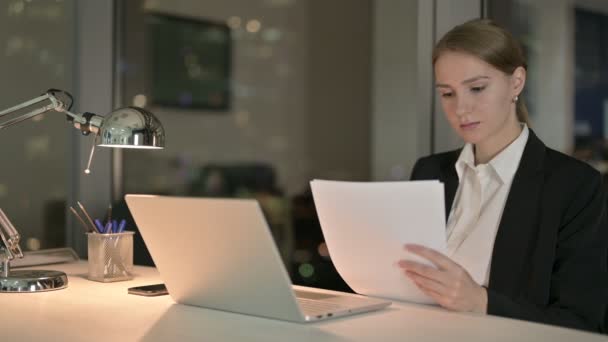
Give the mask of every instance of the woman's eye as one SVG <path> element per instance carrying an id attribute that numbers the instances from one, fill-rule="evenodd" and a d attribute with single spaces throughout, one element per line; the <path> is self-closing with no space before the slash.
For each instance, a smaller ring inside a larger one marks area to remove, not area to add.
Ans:
<path id="1" fill-rule="evenodd" d="M 472 86 L 471 91 L 477 93 L 483 91 L 485 88 L 485 86 L 481 86 L 477 87 L 473 87 Z"/>
<path id="2" fill-rule="evenodd" d="M 445 98 L 453 97 L 452 96 L 453 94 L 451 93 L 442 93 L 441 96 Z"/>

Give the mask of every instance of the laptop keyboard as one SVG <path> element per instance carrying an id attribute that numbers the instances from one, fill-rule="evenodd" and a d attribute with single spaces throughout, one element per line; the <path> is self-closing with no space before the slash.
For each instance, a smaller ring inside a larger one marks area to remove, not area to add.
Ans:
<path id="1" fill-rule="evenodd" d="M 316 316 L 322 314 L 332 313 L 339 310 L 344 308 L 342 305 L 335 303 L 328 302 L 308 299 L 304 298 L 297 298 L 299 304 L 301 308 L 305 315 L 312 316 Z"/>
<path id="2" fill-rule="evenodd" d="M 298 298 L 310 299 L 315 300 L 320 300 L 337 297 L 335 296 L 337 295 L 308 291 L 298 290 L 294 290 L 295 296 Z"/>

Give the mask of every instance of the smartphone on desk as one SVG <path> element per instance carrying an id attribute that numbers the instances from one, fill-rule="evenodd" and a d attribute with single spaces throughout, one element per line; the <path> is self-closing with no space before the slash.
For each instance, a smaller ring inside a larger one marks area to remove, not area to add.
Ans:
<path id="1" fill-rule="evenodd" d="M 168 292 L 164 284 L 155 284 L 151 285 L 140 286 L 128 288 L 128 293 L 130 294 L 146 296 L 154 296 L 167 295 Z"/>

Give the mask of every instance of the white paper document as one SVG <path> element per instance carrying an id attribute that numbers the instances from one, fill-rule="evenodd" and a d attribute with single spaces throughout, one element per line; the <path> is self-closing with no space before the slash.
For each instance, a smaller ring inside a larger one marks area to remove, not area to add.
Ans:
<path id="1" fill-rule="evenodd" d="M 331 259 L 340 275 L 353 290 L 360 294 L 397 300 L 421 303 L 436 303 L 433 299 L 425 295 L 403 272 L 397 264 L 398 260 L 407 259 L 429 263 L 405 250 L 404 245 L 408 243 L 420 244 L 446 254 L 445 209 L 443 184 L 437 181 L 369 182 L 349 182 L 313 180 L 311 184 L 315 204 Z"/>

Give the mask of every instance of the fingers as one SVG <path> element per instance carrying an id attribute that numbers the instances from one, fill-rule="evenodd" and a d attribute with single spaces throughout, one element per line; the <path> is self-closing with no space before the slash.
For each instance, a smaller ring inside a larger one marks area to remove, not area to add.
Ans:
<path id="1" fill-rule="evenodd" d="M 452 297 L 448 294 L 454 290 L 451 289 L 430 279 L 424 278 L 424 277 L 411 272 L 406 272 L 407 276 L 411 278 L 415 285 L 424 293 L 428 296 L 435 300 L 436 303 L 447 309 L 452 310 L 459 310 L 458 302 L 457 304 L 456 299 Z"/>
<path id="2" fill-rule="evenodd" d="M 415 284 L 419 289 L 434 300 L 443 307 L 451 310 L 464 311 L 486 312 L 487 308 L 487 295 L 483 289 L 475 281 L 464 268 L 450 259 L 446 256 L 432 249 L 417 245 L 406 245 L 406 250 L 427 260 L 438 268 L 413 261 L 405 260 L 399 260 L 398 265 L 404 269 L 406 274 Z"/>
<path id="3" fill-rule="evenodd" d="M 445 285 L 449 280 L 447 276 L 443 271 L 439 270 L 434 267 L 422 264 L 417 262 L 406 260 L 399 260 L 398 265 L 406 270 L 406 272 L 411 272 L 434 280 Z"/>
<path id="4" fill-rule="evenodd" d="M 438 304 L 451 310 L 451 308 L 445 305 L 445 295 L 438 291 L 445 291 L 445 289 L 437 291 L 436 289 L 439 289 L 439 286 L 437 284 L 433 284 L 425 281 L 421 282 L 414 280 L 414 284 L 425 294 L 433 299 Z M 411 277 L 416 277 L 416 275 L 407 275 Z"/>
<path id="5" fill-rule="evenodd" d="M 406 271 L 407 276 L 411 278 L 419 288 L 427 289 L 432 291 L 441 296 L 446 290 L 446 286 L 443 284 L 433 279 L 429 278 L 423 276 L 410 271 Z"/>
<path id="6" fill-rule="evenodd" d="M 443 300 L 443 296 L 439 293 L 416 283 L 417 287 L 423 292 L 427 295 L 432 298 L 438 303 L 441 305 L 441 304 Z"/>
<path id="7" fill-rule="evenodd" d="M 450 259 L 446 256 L 432 249 L 422 246 L 413 244 L 409 244 L 405 246 L 406 250 L 412 253 L 422 257 L 430 261 L 440 269 L 447 270 L 453 269 L 457 265 Z"/>

